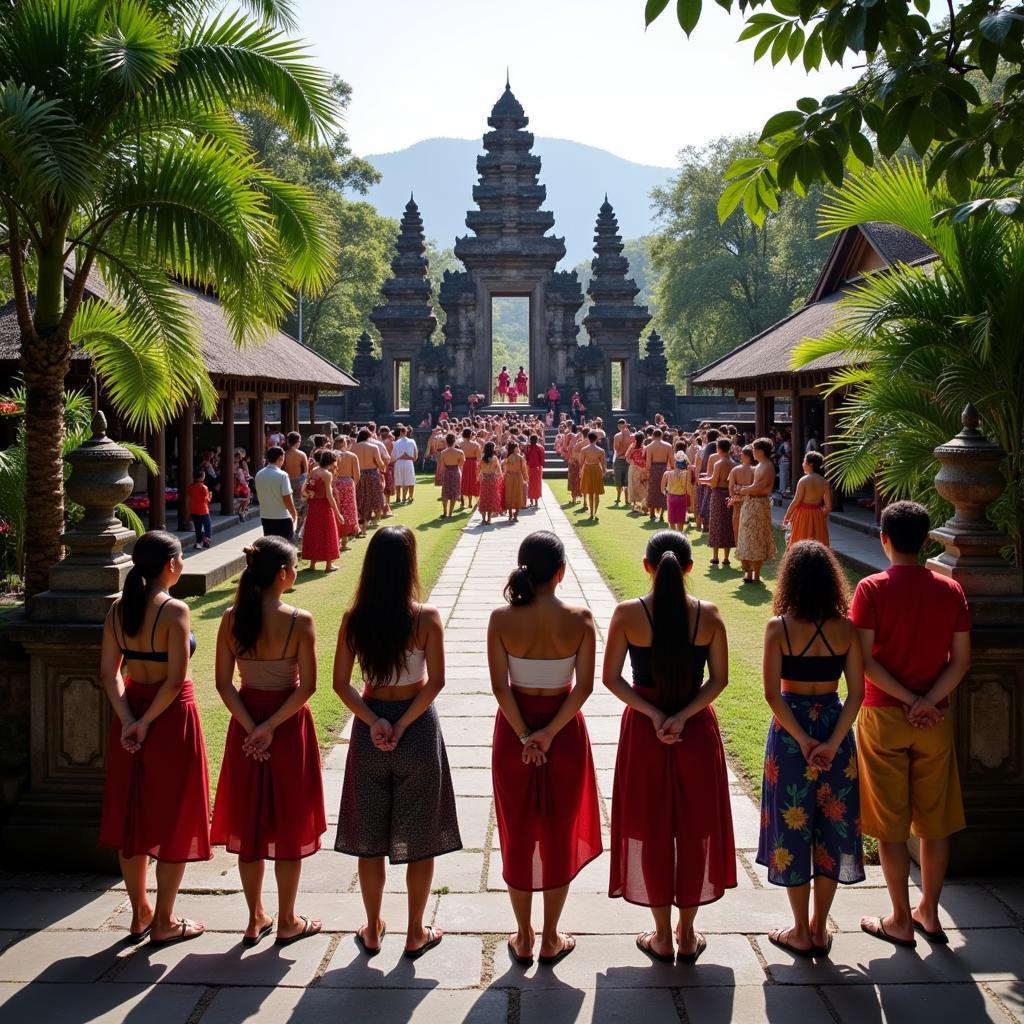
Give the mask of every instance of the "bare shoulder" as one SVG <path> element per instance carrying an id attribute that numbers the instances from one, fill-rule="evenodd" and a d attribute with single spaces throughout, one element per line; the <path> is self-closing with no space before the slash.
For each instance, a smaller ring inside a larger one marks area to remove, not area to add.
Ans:
<path id="1" fill-rule="evenodd" d="M 294 609 L 296 630 L 302 634 L 315 635 L 315 620 L 312 613 L 304 609 Z"/>
<path id="2" fill-rule="evenodd" d="M 767 621 L 765 628 L 765 640 L 781 639 L 783 628 L 782 621 L 780 617 L 774 616 Z"/>
<path id="3" fill-rule="evenodd" d="M 189 618 L 189 609 L 187 604 L 180 599 L 170 598 L 161 607 L 163 617 L 169 619 L 170 621 L 187 622 Z"/>
<path id="4" fill-rule="evenodd" d="M 443 621 L 440 612 L 436 607 L 424 604 L 420 604 L 419 615 L 421 623 L 432 629 L 443 630 Z"/>
<path id="5" fill-rule="evenodd" d="M 701 600 L 699 603 L 701 616 L 702 621 L 706 620 L 719 626 L 724 626 L 724 621 L 717 605 L 710 602 Z"/>

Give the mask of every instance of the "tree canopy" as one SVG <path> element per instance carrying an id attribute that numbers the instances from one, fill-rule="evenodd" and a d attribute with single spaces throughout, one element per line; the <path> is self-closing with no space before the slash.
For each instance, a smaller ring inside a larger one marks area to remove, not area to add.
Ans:
<path id="1" fill-rule="evenodd" d="M 756 139 L 749 137 L 723 137 L 701 147 L 688 147 L 680 152 L 680 171 L 665 188 L 655 190 L 652 196 L 660 227 L 649 239 L 650 260 L 655 276 L 653 288 L 658 330 L 664 335 L 671 379 L 680 386 L 687 373 L 722 355 L 783 318 L 808 297 L 831 243 L 816 239 L 817 188 L 806 200 L 791 195 L 783 197 L 778 209 L 757 226 L 736 210 L 721 223 L 717 211 L 722 178 L 728 166 L 756 150 Z"/>
<path id="2" fill-rule="evenodd" d="M 759 151 L 733 163 L 728 175 L 732 180 L 722 196 L 720 214 L 724 218 L 740 204 L 755 222 L 777 209 L 780 194 L 790 189 L 805 192 L 819 181 L 840 185 L 846 173 L 874 163 L 873 139 L 883 157 L 891 157 L 906 140 L 921 157 L 928 156 L 928 183 L 933 186 L 943 175 L 951 202 L 966 200 L 972 182 L 984 176 L 1016 176 L 1024 159 L 1024 12 L 1014 0 L 969 0 L 956 6 L 948 0 L 941 19 L 930 20 L 932 0 L 716 0 L 720 7 L 747 15 L 740 39 L 753 41 L 753 60 L 800 63 L 810 72 L 826 62 L 837 66 L 845 60 L 862 69 L 853 85 L 820 99 L 805 96 L 768 119 L 761 132 Z M 676 17 L 688 36 L 695 28 L 702 13 L 702 0 L 676 0 Z M 645 17 L 648 25 L 664 12 L 670 0 L 646 0 Z M 1003 196 L 1001 211 L 1024 216 L 1020 203 Z M 979 88 L 978 78 L 999 88 Z"/>

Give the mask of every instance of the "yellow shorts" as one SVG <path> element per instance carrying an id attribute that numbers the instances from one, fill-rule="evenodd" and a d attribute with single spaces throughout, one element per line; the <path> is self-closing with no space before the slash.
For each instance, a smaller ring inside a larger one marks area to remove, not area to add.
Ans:
<path id="1" fill-rule="evenodd" d="M 942 722 L 929 729 L 917 729 L 907 721 L 903 707 L 862 707 L 857 720 L 856 734 L 860 775 L 861 819 L 863 832 L 885 842 L 905 842 L 910 834 L 927 839 L 944 838 L 966 827 L 953 738 L 953 720 L 948 712 Z"/>

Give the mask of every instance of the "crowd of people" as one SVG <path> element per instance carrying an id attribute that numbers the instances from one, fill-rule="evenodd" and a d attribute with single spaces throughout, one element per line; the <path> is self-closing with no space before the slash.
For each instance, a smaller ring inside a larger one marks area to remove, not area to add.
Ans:
<path id="1" fill-rule="evenodd" d="M 825 957 L 832 946 L 827 917 L 838 886 L 863 880 L 862 832 L 877 836 L 892 909 L 860 923 L 866 934 L 899 946 L 947 942 L 938 911 L 951 834 L 965 826 L 947 700 L 970 666 L 970 624 L 962 588 L 918 564 L 930 523 L 923 507 L 898 501 L 883 512 L 881 542 L 891 568 L 861 581 L 852 600 L 834 554 L 816 539 L 794 542 L 784 553 L 764 642 L 764 693 L 773 715 L 766 738 L 758 861 L 789 895 L 793 922 L 769 933 L 768 940 L 797 957 Z M 284 536 L 265 535 L 246 550 L 247 563 L 217 636 L 216 687 L 232 717 L 211 821 L 204 740 L 188 665 L 195 648 L 187 605 L 168 595 L 184 566 L 175 536 L 153 531 L 137 540 L 122 597 L 112 606 L 103 630 L 102 678 L 113 709 L 100 839 L 118 851 L 132 912 L 128 940 L 163 945 L 198 938 L 204 925 L 174 913 L 186 863 L 207 859 L 218 845 L 237 855 L 249 916 L 239 923 L 243 945 L 254 946 L 274 931 L 281 946 L 320 932 L 322 920 L 296 909 L 303 859 L 319 849 L 326 829 L 318 742 L 307 702 L 317 686 L 316 628 L 313 615 L 284 601 L 296 579 L 297 551 Z M 685 533 L 667 529 L 652 533 L 643 555 L 649 592 L 617 606 L 607 626 L 601 683 L 623 703 L 611 809 L 609 896 L 650 908 L 653 927 L 636 937 L 636 946 L 653 960 L 694 964 L 708 945 L 695 924 L 699 909 L 738 884 L 726 763 L 713 702 L 729 683 L 728 623 L 716 607 L 687 593 L 694 558 Z M 415 536 L 405 526 L 386 526 L 369 540 L 355 598 L 339 624 L 333 664 L 333 688 L 354 717 L 334 847 L 357 858 L 366 919 L 355 938 L 366 957 L 378 953 L 388 931 L 381 913 L 387 862 L 405 866 L 409 908 L 403 954 L 415 960 L 444 940 L 441 928 L 424 922 L 435 858 L 461 848 L 458 807 L 436 705 L 445 685 L 444 630 L 439 612 L 420 601 Z M 604 849 L 593 759 L 583 713 L 596 675 L 596 626 L 590 610 L 562 602 L 557 591 L 567 569 L 564 547 L 552 533 L 534 532 L 521 541 L 499 608 L 490 616 L 486 642 L 491 687 L 496 703 L 491 765 L 497 829 L 515 929 L 507 953 L 518 964 L 556 963 L 573 952 L 576 940 L 558 927 L 570 884 Z M 321 457 L 304 490 L 336 515 L 329 459 Z M 921 838 L 922 896 L 911 908 L 906 842 L 911 832 Z M 360 430 L 350 450 L 382 476 L 381 453 Z M 275 865 L 278 908 L 276 923 L 263 902 L 263 876 L 267 860 Z M 447 440 L 438 460 L 447 468 L 469 457 Z M 531 906 L 534 892 L 542 893 L 543 920 L 538 947 Z M 764 443 L 747 474 L 750 488 L 771 451 Z M 155 905 L 146 888 L 148 858 L 157 859 Z"/>

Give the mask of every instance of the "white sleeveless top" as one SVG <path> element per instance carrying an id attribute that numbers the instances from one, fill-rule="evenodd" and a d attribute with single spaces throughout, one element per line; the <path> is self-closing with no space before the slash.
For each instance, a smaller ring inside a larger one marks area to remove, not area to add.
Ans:
<path id="1" fill-rule="evenodd" d="M 536 659 L 524 658 L 508 655 L 509 674 L 512 685 L 540 689 L 560 690 L 570 685 L 575 670 L 576 654 L 560 659 Z"/>
<path id="2" fill-rule="evenodd" d="M 403 686 L 424 681 L 426 677 L 425 650 L 413 648 L 407 651 L 405 664 L 403 669 L 382 686 Z"/>

